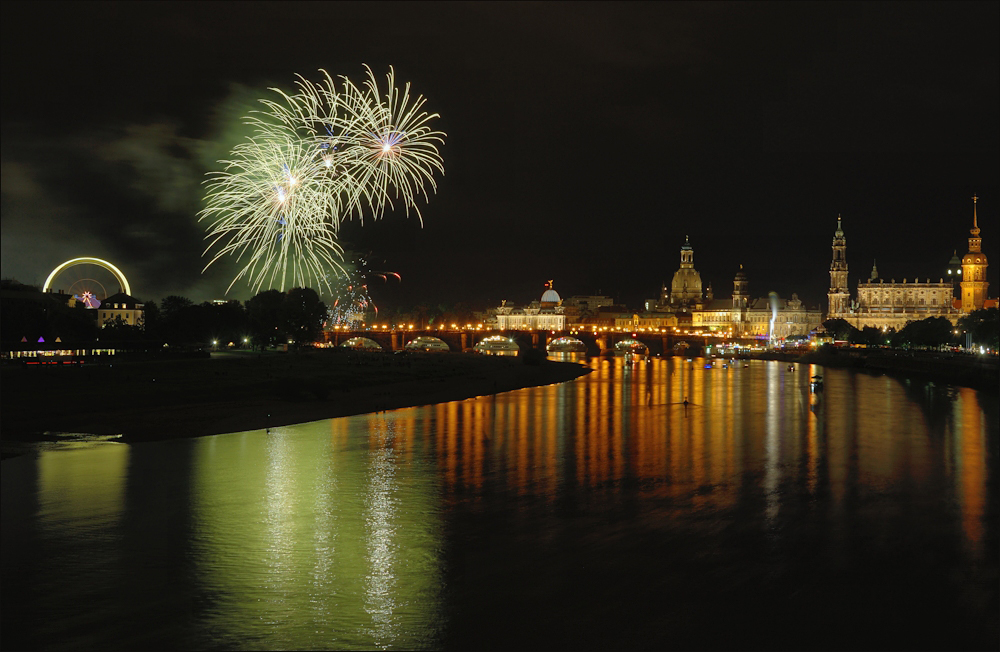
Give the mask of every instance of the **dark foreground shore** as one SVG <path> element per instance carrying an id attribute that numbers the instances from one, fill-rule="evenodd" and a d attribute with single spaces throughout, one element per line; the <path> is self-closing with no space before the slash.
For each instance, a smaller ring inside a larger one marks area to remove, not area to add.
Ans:
<path id="1" fill-rule="evenodd" d="M 54 438 L 54 433 L 83 433 L 99 435 L 121 435 L 125 440 L 134 441 L 189 437 L 252 430 L 404 407 L 458 400 L 574 379 L 590 371 L 581 364 L 543 360 L 539 365 L 525 365 L 520 359 L 466 354 L 422 354 L 400 355 L 333 350 L 293 353 L 221 353 L 205 359 L 124 361 L 68 367 L 3 367 L 0 430 L 6 457 L 18 442 L 42 441 Z"/>

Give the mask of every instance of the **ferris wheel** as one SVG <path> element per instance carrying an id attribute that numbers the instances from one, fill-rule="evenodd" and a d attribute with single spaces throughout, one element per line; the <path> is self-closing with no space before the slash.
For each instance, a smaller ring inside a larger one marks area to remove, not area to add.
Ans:
<path id="1" fill-rule="evenodd" d="M 90 257 L 81 257 L 69 260 L 59 265 L 50 273 L 43 287 L 43 292 L 57 291 L 72 296 L 89 308 L 96 308 L 108 297 L 120 291 L 130 295 L 132 291 L 122 271 L 112 264 L 102 259 Z"/>

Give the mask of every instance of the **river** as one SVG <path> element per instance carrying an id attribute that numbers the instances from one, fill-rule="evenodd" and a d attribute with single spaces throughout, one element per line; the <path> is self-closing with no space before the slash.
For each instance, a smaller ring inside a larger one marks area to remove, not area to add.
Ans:
<path id="1" fill-rule="evenodd" d="M 635 363 L 593 358 L 594 372 L 575 381 L 462 401 L 250 432 L 134 444 L 71 438 L 2 462 L 2 648 L 8 649 L 328 649 L 995 648 L 998 635 L 997 396 L 974 390 L 834 369 L 760 361 L 732 365 L 674 358 Z M 809 380 L 823 375 L 824 391 L 811 393 Z"/>

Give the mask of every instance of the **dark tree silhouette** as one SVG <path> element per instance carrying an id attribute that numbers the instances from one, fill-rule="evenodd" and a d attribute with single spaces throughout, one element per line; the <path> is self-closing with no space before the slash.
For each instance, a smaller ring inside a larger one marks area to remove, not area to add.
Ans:
<path id="1" fill-rule="evenodd" d="M 246 308 L 250 329 L 255 347 L 263 348 L 273 346 L 286 340 L 287 336 L 282 327 L 281 312 L 285 297 L 283 293 L 278 290 L 268 290 L 260 293 L 247 301 Z"/>
<path id="2" fill-rule="evenodd" d="M 997 351 L 1000 346 L 1000 310 L 995 308 L 977 310 L 959 319 L 957 327 L 961 334 L 970 333 L 973 345 L 984 346 Z"/>
<path id="3" fill-rule="evenodd" d="M 327 307 L 319 298 L 318 294 L 312 288 L 292 288 L 285 296 L 279 313 L 283 328 L 288 337 L 292 338 L 297 345 L 315 342 L 319 339 L 324 321 L 327 313 Z"/>

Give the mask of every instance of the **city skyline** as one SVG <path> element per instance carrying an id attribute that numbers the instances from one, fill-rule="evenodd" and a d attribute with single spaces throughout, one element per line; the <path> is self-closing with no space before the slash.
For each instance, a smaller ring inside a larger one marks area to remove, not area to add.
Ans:
<path id="1" fill-rule="evenodd" d="M 225 268 L 201 276 L 204 227 L 196 222 L 205 171 L 242 136 L 238 119 L 271 85 L 290 90 L 296 73 L 359 74 L 364 62 L 381 71 L 391 66 L 429 98 L 427 109 L 441 114 L 446 175 L 423 209 L 424 226 L 397 211 L 379 222 L 347 225 L 340 236 L 349 248 L 371 252 L 404 280 L 383 289 L 380 304 L 528 302 L 538 296 L 549 278 L 564 296 L 602 292 L 632 307 L 656 295 L 677 269 L 680 247 L 690 235 L 697 268 L 718 298 L 731 296 L 733 277 L 743 264 L 753 296 L 799 294 L 808 304 L 825 306 L 831 242 L 839 213 L 846 233 L 850 287 L 867 278 L 874 260 L 883 278 L 940 279 L 953 252 L 964 255 L 976 193 L 985 255 L 998 262 L 998 48 L 996 4 L 813 6 L 757 4 L 587 5 L 379 5 L 339 4 L 281 6 L 283 15 L 307 23 L 369 24 L 389 14 L 377 39 L 367 30 L 341 30 L 328 40 L 296 29 L 274 30 L 268 19 L 279 5 L 62 5 L 52 12 L 25 3 L 4 8 L 2 276 L 38 284 L 55 265 L 74 256 L 99 256 L 120 265 L 145 300 L 178 293 L 199 300 L 221 298 L 231 276 Z M 987 277 L 995 297 L 1000 266 L 993 262 Z M 251 294 L 244 285 L 228 295 L 245 301 Z"/>

